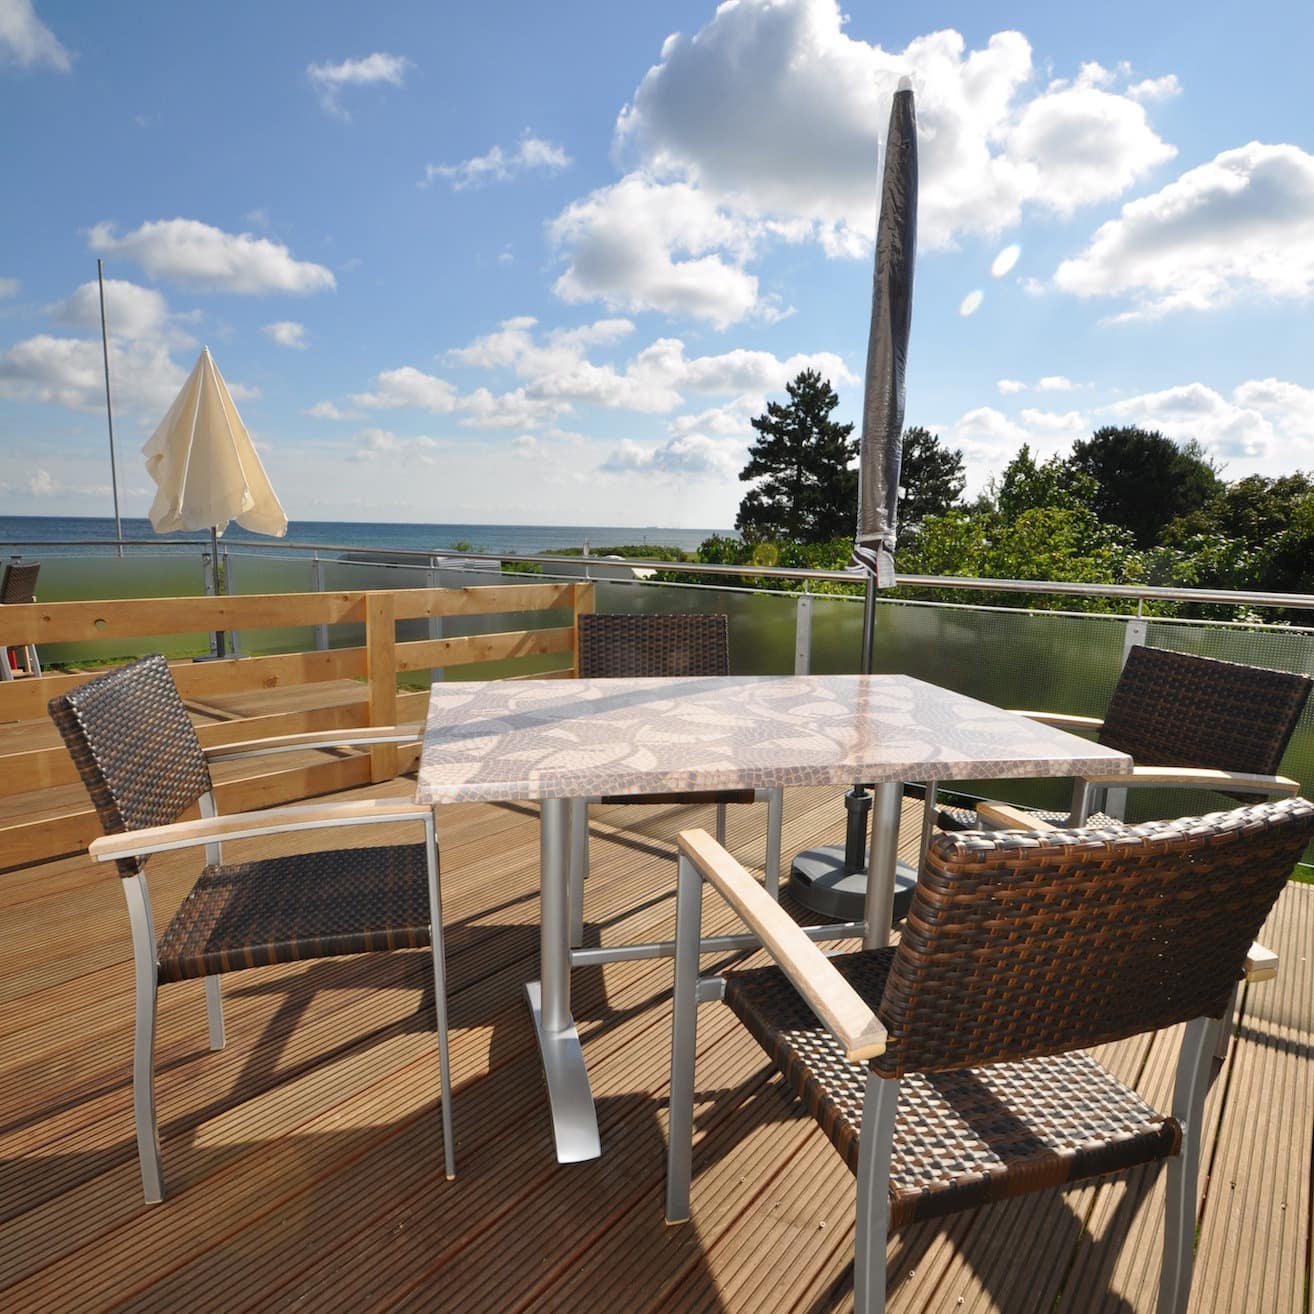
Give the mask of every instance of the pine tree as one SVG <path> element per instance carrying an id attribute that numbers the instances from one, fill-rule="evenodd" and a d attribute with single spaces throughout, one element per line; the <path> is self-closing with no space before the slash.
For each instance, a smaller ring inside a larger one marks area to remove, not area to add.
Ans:
<path id="1" fill-rule="evenodd" d="M 949 448 L 935 435 L 922 427 L 914 426 L 903 430 L 900 475 L 900 494 L 897 507 L 897 521 L 900 529 L 922 523 L 928 516 L 945 514 L 958 503 L 966 483 L 962 450 Z"/>
<path id="2" fill-rule="evenodd" d="M 776 539 L 815 544 L 852 535 L 855 526 L 857 495 L 857 470 L 851 467 L 859 446 L 850 436 L 854 426 L 832 422 L 829 417 L 839 400 L 829 383 L 813 370 L 805 370 L 787 385 L 789 404 L 769 403 L 766 413 L 750 421 L 758 436 L 750 449 L 750 460 L 740 474 L 741 481 L 760 481 L 743 497 L 734 526 L 747 542 Z"/>

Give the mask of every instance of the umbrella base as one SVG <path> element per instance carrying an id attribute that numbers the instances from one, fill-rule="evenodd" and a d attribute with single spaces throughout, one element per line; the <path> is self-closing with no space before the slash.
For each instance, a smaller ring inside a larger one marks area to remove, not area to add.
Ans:
<path id="1" fill-rule="evenodd" d="M 845 921 L 858 921 L 864 917 L 867 880 L 866 871 L 846 873 L 843 846 L 832 846 L 805 851 L 796 856 L 791 866 L 789 892 L 794 900 L 810 910 L 830 918 Z M 900 861 L 896 867 L 893 921 L 897 922 L 906 917 L 917 881 L 917 870 Z"/>

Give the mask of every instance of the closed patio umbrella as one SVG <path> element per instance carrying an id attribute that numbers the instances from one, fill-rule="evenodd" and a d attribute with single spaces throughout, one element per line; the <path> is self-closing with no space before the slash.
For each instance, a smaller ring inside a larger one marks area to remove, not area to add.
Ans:
<path id="1" fill-rule="evenodd" d="M 156 431 L 143 448 L 147 472 L 158 487 L 148 516 L 157 533 L 205 529 L 210 530 L 215 591 L 219 592 L 217 537 L 233 520 L 251 531 L 281 537 L 286 533 L 288 520 L 207 346 L 201 352 L 191 374 Z M 223 635 L 219 635 L 219 656 L 224 652 Z"/>
<path id="2" fill-rule="evenodd" d="M 905 369 L 910 332 L 917 218 L 918 170 L 915 106 L 910 80 L 902 78 L 892 100 L 886 143 L 877 234 L 859 462 L 859 494 L 854 559 L 868 574 L 862 638 L 861 671 L 868 675 L 872 669 L 876 589 L 895 586 L 894 554 L 905 399 Z M 816 911 L 850 920 L 861 917 L 864 905 L 867 821 L 872 800 L 860 783 L 846 797 L 848 828 L 845 846 L 814 849 L 798 855 L 791 867 L 791 885 L 795 898 Z M 916 874 L 907 868 L 899 873 L 908 892 Z"/>

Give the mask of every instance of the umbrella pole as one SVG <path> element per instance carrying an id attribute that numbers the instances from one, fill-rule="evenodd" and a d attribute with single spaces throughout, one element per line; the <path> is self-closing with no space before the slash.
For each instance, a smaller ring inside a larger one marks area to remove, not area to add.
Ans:
<path id="1" fill-rule="evenodd" d="M 211 527 L 210 531 L 211 539 L 211 563 L 213 596 L 220 597 L 220 577 L 218 535 L 216 527 Z M 217 629 L 214 633 L 216 657 L 222 659 L 226 657 L 226 632 Z"/>

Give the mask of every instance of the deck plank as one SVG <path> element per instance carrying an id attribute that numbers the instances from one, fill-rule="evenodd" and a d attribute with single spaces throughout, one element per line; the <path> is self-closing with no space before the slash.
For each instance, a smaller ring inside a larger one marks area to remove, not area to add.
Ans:
<path id="1" fill-rule="evenodd" d="M 227 981 L 228 1049 L 208 1052 L 200 987 L 186 982 L 162 994 L 157 1078 L 168 1200 L 143 1206 L 132 1137 L 130 1072 L 132 981 L 126 923 L 116 879 L 78 857 L 13 871 L 0 882 L 0 1001 L 0 1305 L 7 1310 L 411 1310 L 842 1311 L 852 1309 L 853 1179 L 726 1009 L 709 1005 L 700 1015 L 693 1221 L 677 1229 L 662 1226 L 671 964 L 655 959 L 575 972 L 575 1004 L 598 1104 L 605 1155 L 593 1164 L 556 1165 L 532 1032 L 519 993 L 537 963 L 538 831 L 534 807 L 472 805 L 439 812 L 453 1032 L 458 1180 L 443 1181 L 427 955 L 410 953 L 284 965 Z M 1309 1156 L 1314 1120 L 1310 1050 L 1314 889 L 1290 887 L 1265 934 L 1283 956 L 1283 976 L 1249 996 L 1231 1065 L 1209 1101 L 1218 1144 L 1202 1222 L 1195 1310 L 1298 1311 L 1308 1266 Z M 1154 1188 L 1135 1179 L 975 1211 L 893 1237 L 888 1253 L 892 1313 L 1142 1310 L 1157 1278 L 1160 1225 Z M 710 824 L 710 808 L 594 808 L 586 917 L 590 944 L 671 936 L 673 912 L 672 838 L 680 827 Z M 836 790 L 798 790 L 787 795 L 784 853 L 839 839 L 844 818 Z M 1171 1081 L 1171 1036 L 1109 1046 L 1104 1061 L 1155 1101 Z M 744 863 L 760 867 L 763 808 L 730 809 L 730 844 Z M 159 855 L 152 880 L 164 913 L 182 896 L 194 871 L 180 855 Z M 921 804 L 908 802 L 901 852 L 914 852 Z M 403 781 L 351 791 L 351 797 L 409 790 Z M 708 929 L 730 924 L 709 893 Z M 1258 1154 L 1254 1127 L 1279 1124 Z M 280 851 L 293 851 L 305 837 L 279 837 Z"/>

